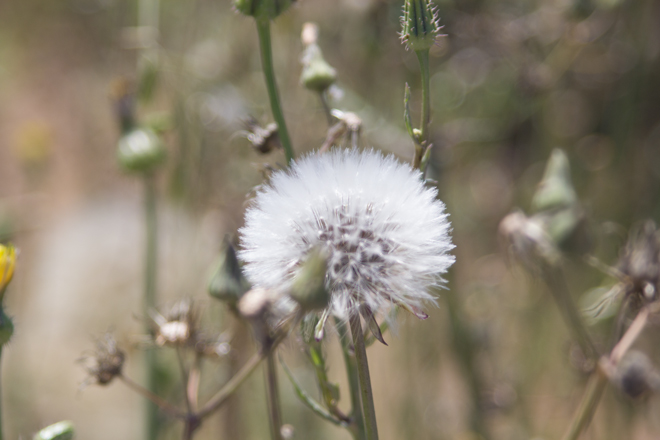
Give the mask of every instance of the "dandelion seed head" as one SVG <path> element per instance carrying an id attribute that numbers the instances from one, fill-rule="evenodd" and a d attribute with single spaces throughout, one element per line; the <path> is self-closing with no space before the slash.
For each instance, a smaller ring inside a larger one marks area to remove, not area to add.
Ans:
<path id="1" fill-rule="evenodd" d="M 311 249 L 321 248 L 328 256 L 326 284 L 331 296 L 331 312 L 343 319 L 363 303 L 376 313 L 394 305 L 415 309 L 435 300 L 429 289 L 444 282 L 442 276 L 455 260 L 448 252 L 453 248 L 450 237 L 450 227 L 444 204 L 436 198 L 437 191 L 424 185 L 419 172 L 389 156 L 373 151 L 354 150 L 335 150 L 323 155 L 313 154 L 298 160 L 287 170 L 274 173 L 269 183 L 261 189 L 246 214 L 246 225 L 240 230 L 242 247 L 239 257 L 245 262 L 246 275 L 253 285 L 282 292 L 286 292 Z"/>

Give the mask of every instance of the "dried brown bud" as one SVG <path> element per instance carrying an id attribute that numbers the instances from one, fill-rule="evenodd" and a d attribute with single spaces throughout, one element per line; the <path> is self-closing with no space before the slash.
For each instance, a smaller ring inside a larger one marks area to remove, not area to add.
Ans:
<path id="1" fill-rule="evenodd" d="M 155 325 L 154 338 L 155 344 L 159 346 L 177 346 L 194 345 L 198 332 L 198 314 L 190 300 L 182 300 L 174 305 L 167 314 L 163 316 L 156 312 L 152 313 L 151 319 Z"/>
<path id="2" fill-rule="evenodd" d="M 90 377 L 86 382 L 94 382 L 101 385 L 107 385 L 116 377 L 121 375 L 123 366 L 125 359 L 125 353 L 117 347 L 117 343 L 114 338 L 110 333 L 106 333 L 103 338 L 96 340 L 96 350 L 90 352 L 84 355 L 80 360 L 84 365 Z"/>
<path id="3" fill-rule="evenodd" d="M 660 384 L 660 376 L 650 360 L 645 354 L 639 351 L 629 351 L 618 365 L 613 379 L 622 392 L 628 396 L 634 399 L 641 397 L 658 388 Z"/>

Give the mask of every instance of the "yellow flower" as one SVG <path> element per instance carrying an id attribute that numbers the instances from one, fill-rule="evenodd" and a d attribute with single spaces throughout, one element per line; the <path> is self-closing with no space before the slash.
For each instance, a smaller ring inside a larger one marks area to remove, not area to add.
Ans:
<path id="1" fill-rule="evenodd" d="M 16 252 L 14 247 L 10 245 L 6 246 L 0 244 L 0 293 L 2 293 L 12 279 L 14 272 L 16 260 Z"/>

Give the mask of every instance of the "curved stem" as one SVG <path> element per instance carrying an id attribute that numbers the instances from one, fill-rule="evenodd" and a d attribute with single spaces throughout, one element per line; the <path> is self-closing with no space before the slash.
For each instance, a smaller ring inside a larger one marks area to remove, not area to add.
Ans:
<path id="1" fill-rule="evenodd" d="M 293 160 L 294 154 L 289 135 L 282 110 L 274 72 L 272 54 L 270 27 L 270 21 L 266 19 L 257 19 L 256 21 L 259 38 L 263 72 L 265 77 L 273 117 L 278 126 L 278 134 L 284 150 L 288 165 Z"/>
<path id="2" fill-rule="evenodd" d="M 378 435 L 374 403 L 367 358 L 363 332 L 359 312 L 353 311 L 349 318 L 349 323 L 354 345 L 354 349 L 360 388 L 360 393 L 366 438 L 366 440 L 378 440 Z"/>

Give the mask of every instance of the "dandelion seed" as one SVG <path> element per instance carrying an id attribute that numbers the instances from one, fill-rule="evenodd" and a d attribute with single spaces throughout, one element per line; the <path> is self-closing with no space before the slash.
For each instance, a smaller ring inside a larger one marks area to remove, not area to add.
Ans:
<path id="1" fill-rule="evenodd" d="M 437 191 L 424 185 L 419 172 L 389 156 L 373 151 L 362 152 L 354 150 L 333 150 L 325 155 L 309 155 L 293 164 L 290 169 L 273 174 L 269 185 L 263 187 L 246 214 L 246 226 L 240 230 L 243 249 L 238 256 L 245 262 L 246 275 L 253 285 L 286 293 L 310 251 L 318 248 L 328 255 L 325 284 L 331 297 L 329 312 L 343 319 L 365 307 L 378 314 L 395 304 L 424 317 L 420 307 L 435 300 L 429 289 L 443 284 L 442 276 L 455 260 L 448 252 L 453 248 L 450 236 L 450 226 L 444 204 L 436 198 Z"/>

